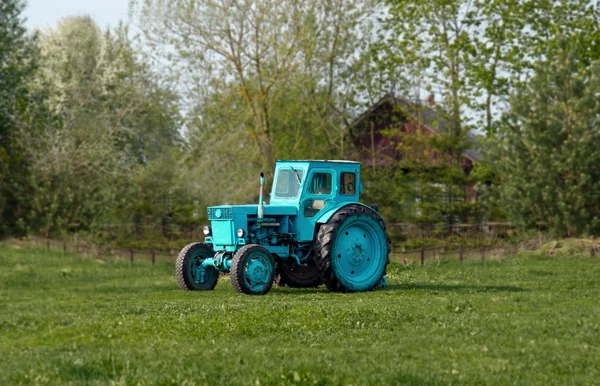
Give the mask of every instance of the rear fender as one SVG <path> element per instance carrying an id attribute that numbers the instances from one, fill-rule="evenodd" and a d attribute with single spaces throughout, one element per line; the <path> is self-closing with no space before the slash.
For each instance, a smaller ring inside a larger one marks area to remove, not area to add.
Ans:
<path id="1" fill-rule="evenodd" d="M 342 208 L 352 205 L 355 205 L 362 206 L 368 209 L 375 214 L 385 223 L 384 219 L 381 216 L 381 215 L 370 207 L 364 204 L 357 202 L 345 202 L 324 213 L 318 218 L 317 223 L 318 224 L 322 224 L 327 223 L 327 222 L 336 212 Z"/>

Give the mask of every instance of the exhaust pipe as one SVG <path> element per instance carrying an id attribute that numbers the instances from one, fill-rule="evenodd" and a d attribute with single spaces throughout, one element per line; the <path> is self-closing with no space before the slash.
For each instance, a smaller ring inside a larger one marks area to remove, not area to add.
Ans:
<path id="1" fill-rule="evenodd" d="M 264 199 L 263 194 L 265 181 L 265 177 L 263 172 L 261 172 L 260 175 L 260 184 L 259 199 L 258 208 L 258 212 L 257 216 L 259 220 L 264 218 Z"/>

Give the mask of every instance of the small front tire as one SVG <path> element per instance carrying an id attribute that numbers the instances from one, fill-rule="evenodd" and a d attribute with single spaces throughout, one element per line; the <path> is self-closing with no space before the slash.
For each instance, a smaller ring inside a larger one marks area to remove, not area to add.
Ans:
<path id="1" fill-rule="evenodd" d="M 218 282 L 219 272 L 213 267 L 202 266 L 202 262 L 207 258 L 211 258 L 215 255 L 211 247 L 203 243 L 190 243 L 180 251 L 175 264 L 175 271 L 177 280 L 182 289 L 189 291 L 204 291 L 213 290 Z"/>
<path id="2" fill-rule="evenodd" d="M 271 253 L 263 246 L 256 244 L 250 244 L 244 246 L 237 251 L 233 258 L 230 273 L 230 280 L 235 291 L 240 293 L 252 295 L 262 295 L 267 293 L 271 288 L 273 284 L 275 271 L 275 262 Z"/>

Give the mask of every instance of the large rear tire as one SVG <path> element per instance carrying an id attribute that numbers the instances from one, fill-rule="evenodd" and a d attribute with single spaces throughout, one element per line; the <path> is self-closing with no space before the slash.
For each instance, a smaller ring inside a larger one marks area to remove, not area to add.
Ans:
<path id="1" fill-rule="evenodd" d="M 253 295 L 262 295 L 267 293 L 271 288 L 274 280 L 275 270 L 275 261 L 272 255 L 267 249 L 260 245 L 256 244 L 250 244 L 244 246 L 237 251 L 233 257 L 230 272 L 230 280 L 235 291 L 246 294 Z"/>
<path id="2" fill-rule="evenodd" d="M 315 262 L 319 270 L 323 282 L 331 291 L 342 292 L 355 292 L 372 290 L 379 284 L 386 271 L 389 261 L 390 243 L 385 224 L 381 219 L 372 209 L 357 205 L 349 205 L 340 209 L 324 224 L 319 229 L 315 246 Z"/>
<path id="3" fill-rule="evenodd" d="M 190 243 L 180 251 L 175 264 L 175 271 L 177 280 L 179 284 L 184 290 L 193 291 L 202 291 L 213 290 L 218 282 L 219 272 L 213 267 L 202 267 L 202 261 L 207 258 L 214 257 L 214 252 L 211 247 L 203 243 Z"/>

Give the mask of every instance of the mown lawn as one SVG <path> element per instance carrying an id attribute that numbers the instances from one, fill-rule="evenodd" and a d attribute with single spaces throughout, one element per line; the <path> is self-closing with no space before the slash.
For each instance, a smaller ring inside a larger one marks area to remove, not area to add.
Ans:
<path id="1" fill-rule="evenodd" d="M 423 268 L 392 265 L 389 270 L 390 286 L 384 290 L 355 294 L 333 294 L 324 290 L 293 290 L 274 287 L 267 296 L 253 297 L 234 294 L 227 277 L 222 277 L 214 292 L 190 293 L 177 288 L 172 265 L 102 263 L 39 250 L 20 249 L 0 243 L 0 384 L 151 384 L 155 385 L 278 384 L 364 385 L 377 384 L 600 384 L 600 259 L 588 257 L 548 258 L 521 257 L 498 261 L 432 264 Z"/>

